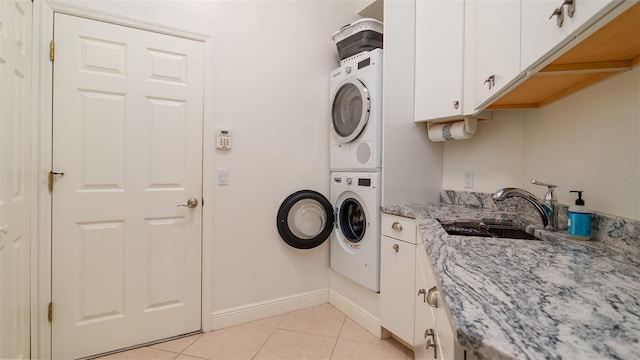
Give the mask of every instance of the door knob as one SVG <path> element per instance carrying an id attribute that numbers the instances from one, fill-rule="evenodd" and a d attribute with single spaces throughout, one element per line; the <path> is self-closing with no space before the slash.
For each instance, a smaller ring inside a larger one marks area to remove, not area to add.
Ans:
<path id="1" fill-rule="evenodd" d="M 198 206 L 198 200 L 195 198 L 189 198 L 186 204 L 180 204 L 176 206 L 179 207 L 183 207 L 194 208 Z"/>

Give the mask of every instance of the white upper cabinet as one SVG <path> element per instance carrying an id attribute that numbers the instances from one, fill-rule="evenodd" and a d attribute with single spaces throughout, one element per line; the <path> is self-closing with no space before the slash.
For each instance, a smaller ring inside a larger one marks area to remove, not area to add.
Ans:
<path id="1" fill-rule="evenodd" d="M 488 101 L 501 91 L 504 87 L 522 76 L 520 68 L 520 0 L 501 0 L 497 1 L 476 1 L 474 12 L 474 57 L 475 61 L 474 78 L 475 109 L 483 109 Z"/>
<path id="2" fill-rule="evenodd" d="M 465 4 L 463 0 L 441 1 L 417 0 L 416 5 L 416 41 L 415 92 L 415 121 L 421 121 L 459 117 L 464 114 L 464 98 L 463 90 L 465 73 L 464 68 L 464 54 Z"/>
<path id="3" fill-rule="evenodd" d="M 578 34 L 588 27 L 603 14 L 609 11 L 620 3 L 621 0 L 523 0 L 521 15 L 521 63 L 520 70 L 524 71 L 535 65 L 546 58 Z"/>
<path id="4" fill-rule="evenodd" d="M 476 118 L 490 115 L 483 110 L 540 108 L 578 90 L 638 65 L 640 56 L 640 44 L 637 40 L 638 17 L 640 13 L 640 0 L 456 0 L 446 1 L 416 0 L 415 86 L 414 121 L 450 120 L 468 117 Z"/>

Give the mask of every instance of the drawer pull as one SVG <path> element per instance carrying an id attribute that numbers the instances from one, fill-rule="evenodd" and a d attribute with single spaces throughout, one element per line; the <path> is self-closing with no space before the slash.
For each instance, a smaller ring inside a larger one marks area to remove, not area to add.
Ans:
<path id="1" fill-rule="evenodd" d="M 393 250 L 397 253 L 399 252 L 399 246 L 398 244 L 394 244 L 393 246 Z"/>
<path id="2" fill-rule="evenodd" d="M 434 286 L 428 290 L 427 297 L 427 303 L 432 307 L 437 308 L 438 306 L 438 296 L 439 294 L 436 287 Z"/>
<path id="3" fill-rule="evenodd" d="M 402 224 L 398 222 L 393 222 L 392 226 L 390 227 L 394 230 L 398 231 L 402 231 L 403 229 Z"/>

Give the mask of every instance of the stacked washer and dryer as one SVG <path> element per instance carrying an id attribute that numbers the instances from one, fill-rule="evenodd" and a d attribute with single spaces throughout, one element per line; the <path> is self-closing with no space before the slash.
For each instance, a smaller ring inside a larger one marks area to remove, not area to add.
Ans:
<path id="1" fill-rule="evenodd" d="M 278 211 L 276 221 L 279 234 L 288 245 L 300 249 L 313 249 L 330 237 L 330 265 L 333 270 L 371 290 L 379 292 L 380 256 L 380 223 L 382 152 L 382 23 L 374 19 L 362 19 L 344 27 L 332 35 L 341 58 L 340 66 L 330 73 L 331 120 L 330 131 L 330 201 L 314 190 L 299 190 L 284 199 Z"/>
<path id="2" fill-rule="evenodd" d="M 338 68 L 331 72 L 330 83 L 331 114 L 330 137 L 330 198 L 335 211 L 335 224 L 330 246 L 330 265 L 333 270 L 354 281 L 374 291 L 379 291 L 380 258 L 380 224 L 382 149 L 382 76 L 383 70 L 382 23 L 373 19 L 363 19 L 348 25 L 332 36 L 337 45 L 339 54 L 342 59 Z"/>

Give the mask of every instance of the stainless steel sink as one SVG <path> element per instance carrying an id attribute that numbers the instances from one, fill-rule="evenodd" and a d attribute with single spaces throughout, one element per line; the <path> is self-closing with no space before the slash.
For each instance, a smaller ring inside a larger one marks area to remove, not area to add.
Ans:
<path id="1" fill-rule="evenodd" d="M 449 235 L 473 236 L 480 237 L 504 238 L 530 240 L 539 240 L 538 238 L 514 225 L 506 223 L 492 223 L 488 221 L 463 220 L 457 221 L 440 221 L 442 226 Z"/>

